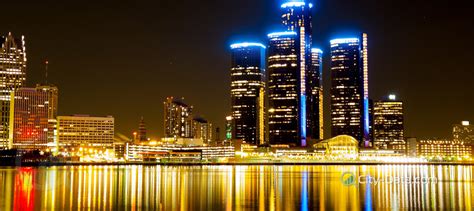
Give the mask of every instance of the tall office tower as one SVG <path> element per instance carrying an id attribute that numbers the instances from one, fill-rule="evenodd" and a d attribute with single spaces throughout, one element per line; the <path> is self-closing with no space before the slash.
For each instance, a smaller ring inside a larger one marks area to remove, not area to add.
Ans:
<path id="1" fill-rule="evenodd" d="M 367 34 L 363 33 L 360 38 L 353 38 L 335 39 L 330 41 L 331 45 L 331 113 L 331 118 L 332 136 L 343 135 L 348 135 L 352 136 L 358 140 L 362 147 L 371 147 L 370 132 L 369 102 L 368 89 L 368 61 L 367 38 Z"/>
<path id="2" fill-rule="evenodd" d="M 298 146 L 305 145 L 306 131 L 306 116 L 305 111 L 306 104 L 304 94 L 302 98 L 301 91 L 305 89 L 305 85 L 301 80 L 301 75 L 305 73 L 300 71 L 299 54 L 300 50 L 298 40 L 297 32 L 280 32 L 267 35 L 269 39 L 268 56 L 268 90 L 269 110 L 268 119 L 270 144 L 288 144 L 294 146 Z"/>
<path id="3" fill-rule="evenodd" d="M 110 116 L 102 117 L 95 117 L 87 115 L 74 115 L 72 116 L 57 116 L 58 132 L 58 141 L 60 146 L 67 147 L 71 147 L 75 148 L 80 146 L 98 148 L 113 148 L 114 132 L 114 117 Z"/>
<path id="4" fill-rule="evenodd" d="M 139 128 L 138 137 L 139 141 L 147 141 L 147 137 L 146 132 L 147 134 L 146 126 L 143 118 L 142 116 L 139 124 Z"/>
<path id="5" fill-rule="evenodd" d="M 56 86 L 52 85 L 42 85 L 38 84 L 35 89 L 46 94 L 48 99 L 48 130 L 48 143 L 53 143 L 57 144 L 57 124 L 58 102 L 58 89 Z"/>
<path id="6" fill-rule="evenodd" d="M 231 87 L 232 127 L 233 139 L 241 140 L 251 144 L 264 144 L 265 140 L 265 82 L 265 46 L 259 43 L 238 43 L 231 45 L 232 54 L 231 57 Z"/>
<path id="7" fill-rule="evenodd" d="M 192 111 L 193 107 L 188 105 L 184 103 L 183 99 L 176 99 L 172 97 L 168 97 L 164 103 L 164 121 L 165 137 L 172 138 L 192 138 Z"/>
<path id="8" fill-rule="evenodd" d="M 319 126 L 319 95 L 323 94 L 316 91 L 319 87 L 319 82 L 315 72 L 321 65 L 321 60 L 313 66 L 312 64 L 313 54 L 311 50 L 312 34 L 312 16 L 311 14 L 313 5 L 304 1 L 286 1 L 281 6 L 281 19 L 288 32 L 269 34 L 270 44 L 271 45 L 279 42 L 279 36 L 286 40 L 290 35 L 293 42 L 290 52 L 297 57 L 290 59 L 291 66 L 282 67 L 278 67 L 280 72 L 285 68 L 287 73 L 292 74 L 290 77 L 296 76 L 295 81 L 285 83 L 292 83 L 293 88 L 288 88 L 291 92 L 296 91 L 296 93 L 286 93 L 289 95 L 296 94 L 292 108 L 297 113 L 291 112 L 290 116 L 284 117 L 280 116 L 282 107 L 273 111 L 278 112 L 274 114 L 269 114 L 269 119 L 272 123 L 269 130 L 270 142 L 273 144 L 289 144 L 295 146 L 306 146 L 307 139 L 314 139 L 319 140 L 322 135 Z M 274 62 L 278 63 L 278 51 L 268 57 L 273 57 Z M 269 102 L 274 105 L 275 98 L 270 98 Z M 278 81 L 274 81 L 274 89 L 277 85 Z M 279 91 L 283 94 L 285 87 Z M 293 121 L 282 120 L 286 118 L 291 119 Z M 279 51 L 276 46 L 273 50 Z M 272 125 L 276 127 L 271 129 Z"/>
<path id="9" fill-rule="evenodd" d="M 471 122 L 467 121 L 462 121 L 461 124 L 455 124 L 453 127 L 453 137 L 454 141 L 463 141 L 470 144 L 470 145 L 474 145 L 474 126 L 469 123 Z"/>
<path id="10" fill-rule="evenodd" d="M 323 98 L 322 75 L 322 53 L 323 53 L 320 49 L 313 48 L 311 51 L 311 65 L 307 74 L 308 82 L 306 87 L 308 95 L 307 98 L 307 136 L 312 139 L 318 140 L 322 140 L 324 138 L 323 121 Z"/>
<path id="11" fill-rule="evenodd" d="M 11 95 L 11 108 L 13 111 L 10 116 L 10 120 L 13 124 L 10 124 L 10 147 L 21 149 L 42 149 L 46 148 L 49 141 L 49 120 L 56 118 L 57 105 L 57 87 L 43 87 L 39 86 L 36 88 L 17 88 Z M 53 89 L 56 95 L 51 94 Z"/>
<path id="12" fill-rule="evenodd" d="M 10 32 L 6 37 L 0 37 L 0 42 L 1 46 L 0 53 L 0 148 L 7 148 L 10 142 L 9 141 L 10 118 L 10 101 L 11 93 L 16 89 L 22 87 L 26 79 L 26 53 L 24 36 L 17 38 L 13 37 Z"/>
<path id="13" fill-rule="evenodd" d="M 374 123 L 374 147 L 381 149 L 391 149 L 403 152 L 405 151 L 406 147 L 404 136 L 404 121 L 403 102 L 397 101 L 395 95 L 389 95 L 388 100 L 380 101 L 374 103 L 373 113 Z"/>
<path id="14" fill-rule="evenodd" d="M 302 72 L 310 68 L 311 56 L 312 32 L 312 10 L 313 4 L 307 3 L 303 0 L 299 0 L 295 1 L 287 1 L 281 5 L 282 13 L 281 17 L 282 19 L 282 24 L 286 27 L 288 31 L 293 31 L 297 33 L 298 37 L 299 58 L 300 68 Z M 301 75 L 304 76 L 304 74 Z"/>
<path id="15" fill-rule="evenodd" d="M 211 123 L 210 123 L 206 120 L 200 117 L 197 117 L 193 119 L 193 138 L 198 139 L 202 139 L 204 144 L 208 144 L 207 145 L 211 144 L 212 140 L 212 134 L 213 128 Z"/>
<path id="16" fill-rule="evenodd" d="M 471 150 L 471 157 L 474 156 L 474 126 L 470 125 L 470 121 L 462 121 L 461 124 L 455 124 L 453 127 L 453 140 L 457 143 L 462 143 L 469 146 Z"/>

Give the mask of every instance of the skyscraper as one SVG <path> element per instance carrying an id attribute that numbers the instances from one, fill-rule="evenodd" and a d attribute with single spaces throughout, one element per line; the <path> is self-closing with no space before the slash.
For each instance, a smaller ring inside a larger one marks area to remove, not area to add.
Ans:
<path id="1" fill-rule="evenodd" d="M 202 139 L 204 144 L 208 145 L 211 144 L 213 133 L 212 135 L 213 129 L 212 124 L 205 119 L 201 117 L 195 117 L 193 120 L 193 138 L 198 139 Z"/>
<path id="2" fill-rule="evenodd" d="M 308 95 L 307 98 L 307 108 L 308 112 L 307 125 L 307 137 L 317 140 L 321 140 L 324 138 L 323 119 L 323 98 L 322 75 L 322 50 L 315 48 L 311 49 L 311 65 L 307 74 L 308 81 L 307 90 Z"/>
<path id="3" fill-rule="evenodd" d="M 57 112 L 57 88 L 48 86 L 39 86 L 36 88 L 20 88 L 11 93 L 11 108 L 12 110 L 10 118 L 12 122 L 10 130 L 10 146 L 22 149 L 42 149 L 46 148 L 48 142 L 53 142 L 50 131 L 50 119 L 55 119 Z"/>
<path id="4" fill-rule="evenodd" d="M 48 143 L 58 143 L 57 140 L 57 124 L 58 104 L 58 95 L 59 95 L 57 86 L 51 85 L 42 85 L 38 84 L 36 87 L 37 90 L 39 90 L 46 95 L 47 95 L 48 101 Z"/>
<path id="5" fill-rule="evenodd" d="M 454 124 L 453 127 L 453 137 L 454 141 L 463 141 L 473 146 L 474 148 L 474 126 L 469 123 L 471 122 L 467 121 L 463 121 L 459 124 Z"/>
<path id="6" fill-rule="evenodd" d="M 233 139 L 241 140 L 251 144 L 263 144 L 265 141 L 265 92 L 265 46 L 259 43 L 238 43 L 231 45 L 232 54 L 231 71 L 231 87 L 232 127 Z"/>
<path id="7" fill-rule="evenodd" d="M 371 143 L 370 136 L 369 100 L 368 89 L 368 61 L 367 38 L 367 34 L 363 33 L 360 38 L 351 38 L 335 39 L 330 41 L 331 46 L 331 122 L 332 136 L 343 135 L 350 135 L 357 139 L 363 147 L 370 147 Z"/>
<path id="8" fill-rule="evenodd" d="M 301 82 L 301 74 L 305 72 L 300 72 L 299 54 L 300 50 L 298 40 L 298 36 L 296 32 L 280 32 L 269 34 L 268 61 L 268 86 L 269 114 L 268 112 L 269 136 L 270 144 L 289 144 L 295 146 L 303 145 L 305 140 L 301 140 L 306 137 L 306 121 L 305 98 L 301 96 L 301 91 L 304 90 L 304 83 Z"/>
<path id="9" fill-rule="evenodd" d="M 471 157 L 473 157 L 474 155 L 474 126 L 471 125 L 469 121 L 463 121 L 459 124 L 455 124 L 453 127 L 453 140 L 457 143 L 461 142 L 465 145 L 466 145 L 470 146 L 471 150 Z"/>
<path id="10" fill-rule="evenodd" d="M 322 61 L 321 58 L 322 51 L 318 49 L 311 50 L 312 40 L 312 4 L 300 0 L 298 1 L 286 1 L 281 6 L 281 16 L 282 24 L 288 31 L 269 34 L 268 72 L 269 88 L 269 138 L 271 144 L 287 144 L 295 146 L 306 146 L 307 139 L 313 139 L 318 140 L 322 139 L 323 134 L 322 125 L 322 89 L 320 81 Z"/>
<path id="11" fill-rule="evenodd" d="M 9 143 L 10 116 L 10 100 L 11 94 L 14 90 L 23 86 L 26 79 L 26 52 L 24 35 L 20 38 L 16 38 L 10 33 L 4 37 L 0 37 L 0 42 L 1 46 L 0 53 L 0 148 L 7 148 Z"/>
<path id="12" fill-rule="evenodd" d="M 184 103 L 183 99 L 176 99 L 172 97 L 168 97 L 164 103 L 164 129 L 165 137 L 172 138 L 192 138 L 192 111 L 193 107 L 188 105 Z"/>
<path id="13" fill-rule="evenodd" d="M 375 147 L 379 149 L 391 149 L 403 152 L 406 148 L 404 136 L 404 122 L 403 101 L 397 101 L 395 95 L 390 95 L 388 100 L 380 101 L 374 103 L 374 112 L 373 116 L 374 120 L 374 138 L 373 142 Z"/>

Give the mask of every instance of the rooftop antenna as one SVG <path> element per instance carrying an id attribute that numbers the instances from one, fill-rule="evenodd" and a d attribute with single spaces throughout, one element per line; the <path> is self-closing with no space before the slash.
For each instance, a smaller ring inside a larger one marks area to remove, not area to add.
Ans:
<path id="1" fill-rule="evenodd" d="M 45 80 L 46 84 L 45 85 L 49 84 L 48 83 L 48 65 L 49 63 L 47 59 L 45 62 Z"/>

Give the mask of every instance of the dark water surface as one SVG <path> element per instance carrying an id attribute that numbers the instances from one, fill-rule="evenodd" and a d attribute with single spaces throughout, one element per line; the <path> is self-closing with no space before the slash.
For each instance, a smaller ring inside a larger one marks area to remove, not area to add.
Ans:
<path id="1" fill-rule="evenodd" d="M 473 166 L 394 165 L 366 166 L 362 165 L 346 166 L 269 166 L 89 166 L 33 167 L 0 167 L 0 210 L 186 210 L 345 210 L 406 209 L 410 208 L 446 210 L 471 210 L 474 202 Z"/>

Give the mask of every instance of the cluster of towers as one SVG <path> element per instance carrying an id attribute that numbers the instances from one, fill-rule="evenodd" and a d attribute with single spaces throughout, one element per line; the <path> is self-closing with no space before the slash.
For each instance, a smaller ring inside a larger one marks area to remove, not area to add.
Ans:
<path id="1" fill-rule="evenodd" d="M 236 43 L 231 45 L 232 57 L 231 69 L 232 139 L 241 140 L 251 144 L 267 144 L 276 145 L 283 144 L 293 146 L 305 146 L 311 142 L 322 140 L 324 135 L 323 124 L 323 119 L 322 50 L 313 46 L 312 41 L 312 12 L 313 4 L 302 1 L 292 1 L 281 4 L 281 18 L 284 31 L 276 32 L 268 34 L 266 44 L 251 42 Z M 331 58 L 331 87 L 330 91 L 331 99 L 331 136 L 349 135 L 359 140 L 361 146 L 366 147 L 372 146 L 373 105 L 369 99 L 368 86 L 368 39 L 367 34 L 363 33 L 358 37 L 337 39 L 330 40 Z"/>
<path id="2" fill-rule="evenodd" d="M 25 42 L 24 36 L 18 37 L 14 37 L 10 32 L 8 35 L 0 37 L 0 114 L 0 149 L 5 148 L 38 148 L 45 147 L 48 142 L 53 142 L 54 136 L 53 132 L 56 124 L 58 91 L 57 87 L 49 84 L 38 85 L 32 88 L 25 87 L 27 62 Z"/>
<path id="3" fill-rule="evenodd" d="M 213 125 L 205 119 L 199 116 L 193 116 L 193 107 L 185 103 L 184 99 L 180 98 L 168 97 L 164 103 L 164 134 L 165 138 L 180 139 L 202 139 L 204 144 L 210 144 L 213 140 Z"/>

